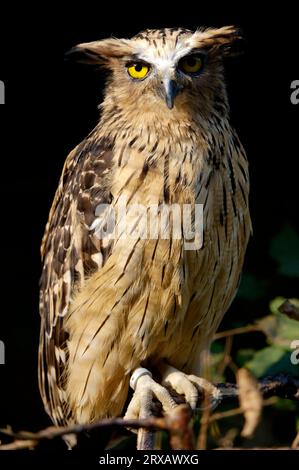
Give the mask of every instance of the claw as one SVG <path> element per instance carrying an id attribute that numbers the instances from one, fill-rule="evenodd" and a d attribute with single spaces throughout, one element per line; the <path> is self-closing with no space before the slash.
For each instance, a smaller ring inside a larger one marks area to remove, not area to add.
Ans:
<path id="1" fill-rule="evenodd" d="M 127 419 L 146 418 L 152 415 L 153 397 L 157 398 L 160 402 L 163 408 L 166 413 L 177 406 L 167 389 L 162 386 L 153 380 L 151 376 L 146 374 L 147 375 L 141 375 L 137 380 L 135 384 L 135 392 L 125 414 L 124 418 Z"/>
<path id="2" fill-rule="evenodd" d="M 179 371 L 173 367 L 166 365 L 162 370 L 162 385 L 173 388 L 172 389 L 180 395 L 184 395 L 187 402 L 193 410 L 198 409 L 203 409 L 207 407 L 206 403 L 205 405 L 197 406 L 200 395 L 203 393 L 209 398 L 208 408 L 213 408 L 218 405 L 221 399 L 221 393 L 214 385 L 205 379 L 194 375 L 189 375 Z"/>

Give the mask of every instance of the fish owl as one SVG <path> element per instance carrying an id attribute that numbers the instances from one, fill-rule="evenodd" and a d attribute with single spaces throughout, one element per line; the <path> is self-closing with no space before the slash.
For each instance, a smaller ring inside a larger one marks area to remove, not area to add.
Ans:
<path id="1" fill-rule="evenodd" d="M 40 300 L 41 327 L 39 357 L 39 385 L 46 410 L 55 424 L 84 423 L 111 416 L 145 417 L 152 399 L 158 400 L 166 412 L 175 406 L 173 391 L 183 396 L 191 408 L 195 408 L 203 385 L 201 358 L 236 293 L 251 227 L 248 203 L 249 180 L 246 154 L 229 119 L 229 107 L 224 79 L 223 62 L 225 57 L 233 54 L 241 36 L 238 29 L 230 26 L 218 28 L 199 28 L 195 32 L 181 28 L 146 30 L 129 39 L 110 38 L 76 46 L 70 51 L 70 55 L 84 62 L 104 67 L 109 71 L 99 122 L 89 135 L 68 155 L 50 212 L 41 249 L 43 264 Z M 186 230 L 183 208 L 189 209 L 190 231 Z M 134 391 L 130 403 L 127 396 L 131 387 Z"/>

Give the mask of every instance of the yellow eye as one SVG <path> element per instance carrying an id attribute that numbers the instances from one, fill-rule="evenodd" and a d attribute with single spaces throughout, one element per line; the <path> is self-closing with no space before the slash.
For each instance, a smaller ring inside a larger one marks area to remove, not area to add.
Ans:
<path id="1" fill-rule="evenodd" d="M 203 66 L 203 60 L 201 57 L 197 56 L 190 56 L 181 60 L 179 64 L 179 68 L 185 73 L 190 74 L 195 74 L 200 72 Z"/>
<path id="2" fill-rule="evenodd" d="M 135 79 L 142 79 L 146 77 L 149 71 L 149 66 L 146 65 L 141 63 L 135 63 L 137 64 L 132 64 L 128 66 L 128 69 L 127 69 L 130 76 Z"/>

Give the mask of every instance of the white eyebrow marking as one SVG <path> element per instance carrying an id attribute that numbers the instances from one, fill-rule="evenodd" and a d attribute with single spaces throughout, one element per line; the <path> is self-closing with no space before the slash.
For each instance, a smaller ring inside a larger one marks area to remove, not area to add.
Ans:
<path id="1" fill-rule="evenodd" d="M 187 46 L 185 41 L 185 44 L 178 43 L 175 49 L 166 46 L 158 48 L 152 47 L 141 47 L 137 48 L 136 54 L 140 60 L 144 60 L 144 61 L 156 66 L 160 71 L 163 71 L 170 68 L 175 68 L 179 60 L 186 55 L 192 50 L 192 46 L 188 44 Z"/>

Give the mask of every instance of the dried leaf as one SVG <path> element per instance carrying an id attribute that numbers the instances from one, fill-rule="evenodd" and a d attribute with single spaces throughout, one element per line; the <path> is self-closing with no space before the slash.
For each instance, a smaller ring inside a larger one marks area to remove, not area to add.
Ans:
<path id="1" fill-rule="evenodd" d="M 262 318 L 256 322 L 256 327 L 265 334 L 270 344 L 277 344 L 289 351 L 290 347 L 290 342 L 295 339 L 298 339 L 299 335 L 299 323 L 294 319 L 288 318 L 287 314 L 279 312 L 281 307 L 286 304 L 285 299 L 281 297 L 276 297 L 270 304 L 270 309 L 272 313 Z M 293 308 L 293 310 L 297 308 L 299 304 L 297 299 L 290 299 L 290 302 Z"/>
<path id="2" fill-rule="evenodd" d="M 239 397 L 240 407 L 242 408 L 245 420 L 245 423 L 241 434 L 243 437 L 250 438 L 253 434 L 260 420 L 263 403 L 262 397 L 259 391 L 258 384 L 256 380 L 246 368 L 242 368 L 237 371 L 237 381 L 239 389 Z"/>

